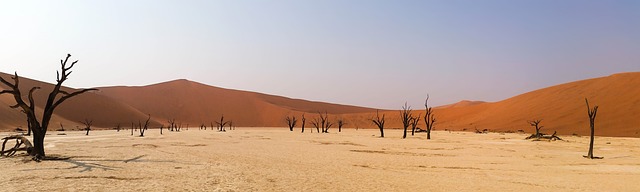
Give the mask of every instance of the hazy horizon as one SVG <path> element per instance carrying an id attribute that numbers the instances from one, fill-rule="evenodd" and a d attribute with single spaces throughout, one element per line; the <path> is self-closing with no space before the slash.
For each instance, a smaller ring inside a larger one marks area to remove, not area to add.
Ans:
<path id="1" fill-rule="evenodd" d="M 427 92 L 434 106 L 449 104 L 462 100 L 498 101 L 526 92 L 567 82 L 640 70 L 640 1 L 634 1 L 345 1 L 64 1 L 60 2 L 38 1 L 0 2 L 0 23 L 4 29 L 0 38 L 0 71 L 8 73 L 18 72 L 21 76 L 54 83 L 59 60 L 70 52 L 79 62 L 66 85 L 70 87 L 139 86 L 179 79 L 187 79 L 218 87 L 259 92 L 309 100 L 396 110 L 406 101 L 415 108 L 421 109 Z"/>

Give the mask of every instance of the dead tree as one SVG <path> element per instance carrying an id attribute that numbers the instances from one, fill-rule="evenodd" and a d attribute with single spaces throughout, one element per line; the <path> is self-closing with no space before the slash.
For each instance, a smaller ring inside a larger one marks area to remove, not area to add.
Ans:
<path id="1" fill-rule="evenodd" d="M 64 127 L 62 123 L 60 123 L 60 129 L 57 131 L 65 131 Z"/>
<path id="2" fill-rule="evenodd" d="M 598 105 L 594 106 L 594 108 L 590 108 L 587 97 L 586 99 L 585 97 L 586 107 L 587 105 L 588 114 L 590 125 L 591 134 L 590 135 L 590 141 L 588 155 L 584 156 L 585 158 L 594 159 L 601 159 L 604 157 L 597 157 L 593 156 L 594 135 L 595 125 L 595 121 L 598 109 Z"/>
<path id="3" fill-rule="evenodd" d="M 117 132 L 119 132 L 121 128 L 121 125 L 119 124 L 117 124 L 115 130 L 116 128 Z"/>
<path id="4" fill-rule="evenodd" d="M 133 136 L 134 135 L 134 131 L 135 127 L 133 121 L 131 124 L 131 136 Z"/>
<path id="5" fill-rule="evenodd" d="M 29 123 L 30 121 L 27 117 L 27 128 L 28 126 L 27 134 L 25 135 L 30 136 L 32 131 L 31 128 L 31 124 Z"/>
<path id="6" fill-rule="evenodd" d="M 223 128 L 229 123 L 228 121 L 224 121 L 224 115 L 222 115 L 220 121 L 216 121 L 216 123 L 218 126 L 218 131 L 222 132 L 226 132 L 227 131 Z"/>
<path id="7" fill-rule="evenodd" d="M 83 123 L 85 126 L 84 130 L 86 130 L 86 134 L 84 135 L 89 135 L 89 131 L 91 130 L 92 122 L 92 120 L 86 119 L 80 123 Z"/>
<path id="8" fill-rule="evenodd" d="M 301 128 L 301 131 L 302 129 L 301 133 L 305 133 L 304 132 L 306 121 L 305 115 L 303 112 L 301 120 L 302 123 Z"/>
<path id="9" fill-rule="evenodd" d="M 144 134 L 145 132 L 148 128 L 149 123 L 150 119 L 150 115 L 149 113 L 148 118 L 145 123 L 143 128 L 140 124 L 140 120 L 139 122 L 140 132 L 140 137 L 144 137 Z"/>
<path id="10" fill-rule="evenodd" d="M 379 128 L 381 135 L 381 137 L 384 137 L 384 130 L 385 118 L 385 114 L 382 115 L 382 117 L 380 117 L 379 112 L 379 110 L 376 110 L 376 119 L 371 119 L 374 124 Z"/>
<path id="11" fill-rule="evenodd" d="M 436 121 L 436 119 L 433 113 L 432 108 L 433 107 L 429 107 L 428 104 L 429 95 L 427 95 L 427 97 L 425 101 L 425 109 L 426 113 L 424 117 L 423 118 L 425 123 L 425 127 L 427 134 L 427 139 L 431 139 L 431 132 L 434 125 Z"/>
<path id="12" fill-rule="evenodd" d="M 170 126 L 168 127 L 169 131 L 172 131 L 173 132 L 176 127 L 175 120 L 176 119 L 169 119 L 168 122 Z"/>
<path id="13" fill-rule="evenodd" d="M 414 136 L 417 126 L 418 125 L 420 120 L 421 114 L 418 114 L 418 116 L 413 117 L 413 115 L 409 122 L 412 128 L 412 134 L 410 135 Z"/>
<path id="14" fill-rule="evenodd" d="M 413 117 L 412 116 L 412 110 L 410 106 L 409 107 L 405 101 L 405 104 L 400 112 L 400 116 L 403 124 L 403 139 L 406 138 L 407 134 L 407 130 L 410 125 L 410 122 Z"/>
<path id="15" fill-rule="evenodd" d="M 10 89 L 0 91 L 0 94 L 10 94 L 14 96 L 16 103 L 12 108 L 22 108 L 22 112 L 25 113 L 33 133 L 33 143 L 34 149 L 30 153 L 34 160 L 38 161 L 45 157 L 44 144 L 44 140 L 51 119 L 55 109 L 61 104 L 68 99 L 86 92 L 98 89 L 82 89 L 77 91 L 69 92 L 62 90 L 62 85 L 68 78 L 72 71 L 70 71 L 78 61 L 74 61 L 67 67 L 67 61 L 71 56 L 69 53 L 64 60 L 61 60 L 61 71 L 57 71 L 57 82 L 53 89 L 49 94 L 42 113 L 42 117 L 39 122 L 37 116 L 35 109 L 35 103 L 33 97 L 33 93 L 41 87 L 32 87 L 29 91 L 27 96 L 28 102 L 23 101 L 24 96 L 19 88 L 19 80 L 20 78 L 16 72 L 12 78 L 14 83 L 9 82 L 0 76 L 0 81 Z"/>
<path id="16" fill-rule="evenodd" d="M 160 133 L 162 136 L 163 132 L 164 125 L 161 125 L 160 129 Z"/>
<path id="17" fill-rule="evenodd" d="M 540 130 L 545 126 L 540 126 L 540 121 L 541 123 L 542 119 L 540 119 L 536 120 L 527 121 L 531 126 L 535 127 L 535 134 L 533 134 L 525 139 L 528 139 L 539 138 L 545 135 L 542 133 L 540 133 Z"/>
<path id="18" fill-rule="evenodd" d="M 233 126 L 233 121 L 229 121 L 229 130 L 235 130 L 235 128 Z"/>
<path id="19" fill-rule="evenodd" d="M 313 118 L 315 119 L 312 119 L 311 123 L 313 127 L 314 125 L 315 129 L 316 127 L 317 133 L 321 133 L 320 130 L 321 125 L 320 124 L 320 120 L 318 118 Z"/>
<path id="20" fill-rule="evenodd" d="M 212 121 L 210 125 L 211 125 L 211 130 L 214 130 L 214 126 L 215 127 Z"/>
<path id="21" fill-rule="evenodd" d="M 293 131 L 293 129 L 297 123 L 298 120 L 297 119 L 295 116 L 287 116 L 285 119 L 290 130 L 291 131 Z"/>
<path id="22" fill-rule="evenodd" d="M 328 115 L 326 111 L 325 112 L 323 115 L 321 112 L 318 112 L 319 116 L 319 125 L 322 130 L 322 133 L 330 133 L 328 132 L 329 128 L 334 124 L 332 123 L 331 123 L 328 117 Z"/>
<path id="23" fill-rule="evenodd" d="M 342 127 L 347 124 L 344 120 L 344 119 L 341 118 L 337 120 L 338 125 L 338 129 L 340 133 L 341 131 Z"/>
<path id="24" fill-rule="evenodd" d="M 2 145 L 2 149 L 0 151 L 0 156 L 8 156 L 6 157 L 13 156 L 16 152 L 21 151 L 25 151 L 28 153 L 26 154 L 31 154 L 33 149 L 33 146 L 27 138 L 21 135 L 14 135 L 3 138 L 2 140 L 4 140 Z M 11 148 L 6 148 L 6 145 L 8 141 L 14 139 L 15 139 L 16 144 Z M 24 144 L 26 146 L 22 147 L 20 147 Z"/>

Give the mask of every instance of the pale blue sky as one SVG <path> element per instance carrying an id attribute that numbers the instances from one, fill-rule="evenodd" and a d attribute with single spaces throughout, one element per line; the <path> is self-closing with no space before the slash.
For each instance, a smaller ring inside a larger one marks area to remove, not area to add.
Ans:
<path id="1" fill-rule="evenodd" d="M 640 71 L 640 1 L 564 0 L 507 0 L 377 1 L 373 0 L 207 1 L 163 1 L 153 0 L 93 1 L 89 0 L 67 1 L 0 1 L 0 71 L 11 73 L 16 70 L 20 75 L 54 83 L 59 59 L 70 53 L 80 61 L 67 85 L 74 87 L 89 87 L 119 85 L 143 85 L 177 79 L 188 79 L 220 87 L 260 92 L 304 99 L 381 108 L 397 109 L 406 101 L 415 108 L 422 108 L 424 96 L 429 93 L 434 105 L 443 105 L 465 99 L 472 100 L 497 101 L 529 91 L 566 82 L 629 71 Z"/>

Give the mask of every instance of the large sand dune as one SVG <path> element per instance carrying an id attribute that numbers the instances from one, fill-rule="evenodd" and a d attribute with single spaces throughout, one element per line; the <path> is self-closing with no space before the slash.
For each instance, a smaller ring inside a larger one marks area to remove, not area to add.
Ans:
<path id="1" fill-rule="evenodd" d="M 351 127 L 374 128 L 370 120 L 375 114 L 375 109 L 362 107 L 316 102 L 250 92 L 219 88 L 186 80 L 176 80 L 147 86 L 133 87 L 103 87 L 98 91 L 79 96 L 62 105 L 57 112 L 53 124 L 64 123 L 71 127 L 82 126 L 79 122 L 85 119 L 93 119 L 96 126 L 109 128 L 119 124 L 125 126 L 133 122 L 144 121 L 147 113 L 152 115 L 152 126 L 156 127 L 170 119 L 174 119 L 181 124 L 195 126 L 202 124 L 209 125 L 223 115 L 237 126 L 268 127 L 284 126 L 284 116 L 295 115 L 299 117 L 304 113 L 310 119 L 314 118 L 317 112 L 328 112 L 332 119 L 344 118 Z M 562 135 L 589 135 L 588 122 L 584 98 L 589 98 L 591 103 L 600 107 L 596 122 L 596 135 L 611 136 L 640 137 L 640 72 L 619 74 L 563 84 L 526 93 L 498 102 L 466 101 L 434 108 L 438 121 L 436 129 L 461 130 L 488 129 L 496 131 L 511 131 L 524 130 L 529 132 L 533 129 L 526 123 L 527 120 L 542 119 L 545 127 L 542 131 L 550 134 L 556 131 Z M 25 121 L 19 111 L 5 107 L 0 107 L 0 130 L 8 130 L 25 125 Z M 36 96 L 41 106 L 45 96 L 52 85 L 24 78 L 22 82 L 23 89 L 33 86 L 44 87 Z M 380 112 L 387 116 L 387 127 L 401 127 L 398 111 L 388 110 Z M 4 95 L 0 99 L 1 104 L 6 106 L 13 105 L 10 97 Z M 414 106 L 416 114 L 424 111 L 423 106 Z M 7 78 L 7 74 L 0 74 Z"/>
<path id="2" fill-rule="evenodd" d="M 548 142 L 523 140 L 526 134 L 480 134 L 438 131 L 434 133 L 434 139 L 427 141 L 423 133 L 403 140 L 399 130 L 387 130 L 387 138 L 379 138 L 376 130 L 371 129 L 363 130 L 347 129 L 340 133 L 327 134 L 290 132 L 285 128 L 238 128 L 237 130 L 225 132 L 189 130 L 177 133 L 173 132 L 162 135 L 156 130 L 149 130 L 146 137 L 130 136 L 128 131 L 94 131 L 88 137 L 82 132 L 67 132 L 68 135 L 51 135 L 46 138 L 47 155 L 72 157 L 66 161 L 23 162 L 23 158 L 1 158 L 0 190 L 13 191 L 292 191 L 640 191 L 640 159 L 639 138 L 596 137 L 595 155 L 605 157 L 599 160 L 584 159 L 588 146 L 588 137 L 565 137 L 565 141 Z"/>

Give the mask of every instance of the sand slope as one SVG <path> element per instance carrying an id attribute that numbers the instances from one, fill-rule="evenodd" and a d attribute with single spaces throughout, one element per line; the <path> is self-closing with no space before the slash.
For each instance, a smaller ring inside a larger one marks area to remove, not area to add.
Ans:
<path id="1" fill-rule="evenodd" d="M 96 94 L 93 92 L 89 92 L 70 99 L 56 109 L 55 116 L 52 120 L 53 129 L 59 129 L 59 123 L 63 123 L 66 129 L 79 127 L 83 128 L 80 122 L 85 119 L 91 119 L 96 127 L 112 127 L 119 123 L 127 124 L 131 122 L 145 121 L 147 115 L 128 105 L 108 97 Z M 8 108 L 16 103 L 12 96 L 5 94 L 1 96 L 0 105 L 0 114 L 4 114 L 0 118 L 0 130 L 11 130 L 17 127 L 26 127 L 26 118 L 19 110 Z M 38 108 L 35 110 L 42 112 L 42 109 L 46 103 L 46 99 L 53 88 L 53 84 L 32 80 L 21 76 L 20 81 L 20 88 L 22 93 L 28 93 L 29 88 L 37 86 L 42 88 L 36 91 L 34 95 L 35 102 Z M 0 73 L 3 78 L 10 81 L 12 79 L 8 74 Z M 64 87 L 63 90 L 71 93 L 74 89 Z M 6 89 L 5 85 L 0 85 L 0 88 Z"/>
<path id="2" fill-rule="evenodd" d="M 137 87 L 106 87 L 100 88 L 99 94 L 107 96 L 128 104 L 143 112 L 150 113 L 159 118 L 165 119 L 172 119 L 193 125 L 204 123 L 208 126 L 212 122 L 219 120 L 220 116 L 224 114 L 227 119 L 233 120 L 235 125 L 242 126 L 284 126 L 284 117 L 288 114 L 315 113 L 319 111 L 335 114 L 371 112 L 376 110 L 368 108 L 309 101 L 244 91 L 225 89 L 202 84 L 186 80 L 176 80 L 147 86 Z"/>
<path id="3" fill-rule="evenodd" d="M 458 130 L 465 128 L 472 130 L 476 128 L 481 129 L 504 130 L 529 130 L 533 129 L 525 122 L 528 120 L 543 119 L 544 131 L 550 134 L 557 130 L 559 134 L 577 134 L 584 135 L 589 134 L 587 110 L 584 98 L 589 98 L 591 106 L 600 105 L 596 121 L 596 134 L 610 136 L 627 136 L 640 137 L 640 73 L 624 73 L 604 77 L 568 83 L 526 93 L 499 102 L 482 104 L 457 108 L 437 109 L 436 111 L 441 118 L 440 129 L 454 129 Z"/>
<path id="4" fill-rule="evenodd" d="M 318 111 L 329 113 L 333 122 L 341 118 L 346 120 L 349 127 L 374 128 L 370 120 L 375 114 L 375 109 L 302 100 L 250 92 L 219 88 L 186 80 L 177 80 L 168 82 L 138 87 L 103 87 L 98 91 L 79 96 L 58 108 L 53 124 L 66 121 L 71 127 L 82 126 L 78 122 L 86 118 L 93 119 L 96 126 L 111 127 L 120 124 L 128 126 L 132 122 L 144 121 L 147 114 L 151 114 L 153 127 L 168 123 L 167 119 L 175 119 L 184 126 L 197 126 L 203 123 L 209 126 L 223 115 L 237 126 L 276 127 L 284 126 L 284 116 L 295 115 L 299 118 L 304 113 L 307 117 L 307 127 L 311 126 L 309 121 L 317 116 Z M 436 130 L 466 130 L 470 131 L 488 129 L 495 131 L 512 131 L 523 130 L 530 133 L 532 129 L 525 121 L 542 118 L 543 131 L 550 134 L 556 131 L 562 135 L 589 135 L 588 122 L 584 97 L 589 98 L 592 105 L 600 105 L 596 123 L 596 135 L 613 136 L 640 137 L 640 72 L 619 74 L 563 84 L 526 93 L 498 102 L 465 101 L 435 108 L 435 112 L 438 119 Z M 8 130 L 20 126 L 24 127 L 24 120 L 18 110 L 0 107 L 0 130 Z M 44 88 L 35 95 L 41 106 L 47 91 L 52 85 L 26 79 L 22 83 L 23 88 L 37 85 Z M 398 111 L 380 111 L 387 116 L 387 127 L 394 128 L 402 127 Z M 11 98 L 4 95 L 0 101 L 5 106 L 11 105 Z M 424 112 L 423 106 L 413 106 L 416 114 Z M 424 127 L 423 121 L 419 127 Z"/>

